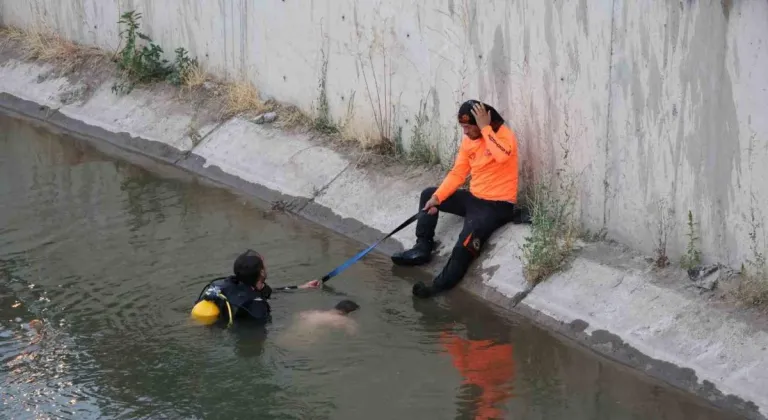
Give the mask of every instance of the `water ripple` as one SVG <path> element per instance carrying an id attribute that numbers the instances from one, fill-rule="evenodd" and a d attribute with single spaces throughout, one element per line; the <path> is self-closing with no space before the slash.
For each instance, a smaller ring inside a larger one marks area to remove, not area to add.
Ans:
<path id="1" fill-rule="evenodd" d="M 362 249 L 363 245 L 268 209 L 268 205 L 220 190 L 187 183 L 188 175 L 159 180 L 152 172 L 179 174 L 173 168 L 141 168 L 110 159 L 72 138 L 62 138 L 0 116 L 0 293 L 0 402 L 5 417 L 86 419 L 95 418 L 247 418 L 272 419 L 353 418 L 473 418 L 472 408 L 491 395 L 512 410 L 547 413 L 539 418 L 621 418 L 616 391 L 625 379 L 592 359 L 560 357 L 567 348 L 550 339 L 531 340 L 531 333 L 514 342 L 516 386 L 517 399 L 505 396 L 510 383 L 494 383 L 490 391 L 478 373 L 488 360 L 487 352 L 471 353 L 494 337 L 508 337 L 515 328 L 478 312 L 475 306 L 413 301 L 409 295 L 412 281 L 394 275 L 387 257 L 373 253 L 348 269 L 322 290 L 274 294 L 272 323 L 264 328 L 235 327 L 228 329 L 202 327 L 190 321 L 189 311 L 202 286 L 211 279 L 232 273 L 232 259 L 249 247 L 266 256 L 270 285 L 297 284 L 321 276 Z M 342 297 L 356 300 L 362 308 L 350 316 L 359 326 L 355 334 L 316 327 L 310 340 L 298 340 L 296 312 L 332 308 Z M 660 393 L 658 388 L 633 383 L 629 390 L 657 403 Z M 444 336 L 448 331 L 461 338 L 453 352 L 446 348 Z M 667 396 L 670 406 L 682 405 L 692 417 L 709 418 Z M 28 327 L 31 320 L 41 320 L 45 326 L 40 334 Z M 492 366 L 510 366 L 506 359 Z"/>

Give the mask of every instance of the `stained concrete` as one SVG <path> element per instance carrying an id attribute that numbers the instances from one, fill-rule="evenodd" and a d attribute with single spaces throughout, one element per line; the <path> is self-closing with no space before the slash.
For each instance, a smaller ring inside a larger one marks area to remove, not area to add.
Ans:
<path id="1" fill-rule="evenodd" d="M 194 147 L 186 140 L 191 111 L 179 98 L 165 97 L 162 89 L 140 90 L 118 98 L 101 93 L 112 86 L 109 80 L 91 88 L 94 94 L 78 102 L 63 104 L 60 94 L 76 88 L 67 78 L 41 77 L 51 69 L 7 58 L 0 68 L 0 108 L 91 141 L 96 146 L 142 165 L 154 159 L 179 167 L 233 190 L 262 198 L 365 243 L 370 243 L 415 212 L 421 188 L 439 182 L 441 174 L 397 165 L 363 165 L 356 159 L 304 136 L 291 135 L 239 119 L 206 124 L 204 141 Z M 760 391 L 768 386 L 768 335 L 765 330 L 691 295 L 661 285 L 648 270 L 629 262 L 623 250 L 612 256 L 603 251 L 579 252 L 568 268 L 533 289 L 523 281 L 520 247 L 529 231 L 526 226 L 508 225 L 493 236 L 483 257 L 474 264 L 461 287 L 496 305 L 499 310 L 517 312 L 569 339 L 664 382 L 706 398 L 714 405 L 744 414 L 748 418 L 765 418 L 768 397 Z M 424 269 L 433 275 L 440 269 L 462 224 L 458 217 L 443 217 L 438 227 L 439 255 L 435 262 Z M 379 250 L 388 254 L 414 243 L 411 228 L 382 245 Z"/>
<path id="2" fill-rule="evenodd" d="M 384 125 L 402 133 L 403 145 L 410 146 L 416 131 L 448 161 L 459 139 L 454 116 L 459 103 L 473 96 L 495 105 L 518 135 L 523 183 L 552 170 L 565 170 L 577 177 L 579 214 L 585 227 L 647 254 L 654 253 L 659 243 L 658 220 L 669 213 L 666 254 L 676 260 L 685 252 L 687 211 L 700 222 L 698 234 L 705 263 L 718 262 L 737 267 L 766 248 L 764 225 L 751 222 L 766 219 L 761 209 L 768 207 L 768 187 L 758 181 L 768 176 L 764 166 L 753 164 L 768 159 L 768 119 L 761 118 L 768 106 L 768 54 L 764 54 L 768 37 L 768 1 L 727 1 L 607 0 L 559 2 L 491 0 L 480 2 L 382 0 L 374 2 L 331 0 L 268 2 L 191 0 L 172 5 L 152 0 L 40 0 L 34 1 L 0 0 L 0 24 L 32 28 L 41 22 L 69 39 L 114 50 L 120 43 L 119 13 L 134 9 L 143 14 L 142 29 L 164 48 L 170 60 L 176 47 L 185 47 L 215 76 L 252 81 L 263 94 L 300 107 L 309 114 L 316 109 L 323 85 L 332 121 L 351 120 L 356 132 L 378 133 L 376 122 L 387 116 Z"/>
<path id="3" fill-rule="evenodd" d="M 205 166 L 217 166 L 223 171 L 238 177 L 247 182 L 261 184 L 268 188 L 281 191 L 292 196 L 311 198 L 343 172 L 349 164 L 342 156 L 330 150 L 318 147 L 301 136 L 288 136 L 275 130 L 270 130 L 242 119 L 235 118 L 225 123 L 194 149 L 194 154 L 206 160 Z M 262 156 L 258 162 L 253 161 L 252 156 Z"/>
<path id="4" fill-rule="evenodd" d="M 696 381 L 706 381 L 716 384 L 719 391 L 725 394 L 737 394 L 749 401 L 760 401 L 765 395 L 761 384 L 768 383 L 768 351 L 762 343 L 768 342 L 768 332 L 734 319 L 701 300 L 696 300 L 654 284 L 650 275 L 630 269 L 619 269 L 585 258 L 577 258 L 567 272 L 557 274 L 535 288 L 525 299 L 525 304 L 535 310 L 552 315 L 564 322 L 584 322 L 589 325 L 583 331 L 594 336 L 597 331 L 609 332 L 621 340 L 621 346 L 629 346 L 649 358 L 665 361 L 676 368 L 658 366 L 651 362 L 643 363 L 641 369 L 655 376 L 674 376 L 678 366 L 690 369 L 691 378 L 678 378 L 692 388 L 699 386 Z M 615 351 L 613 344 L 608 344 L 604 351 L 611 353 Z"/>

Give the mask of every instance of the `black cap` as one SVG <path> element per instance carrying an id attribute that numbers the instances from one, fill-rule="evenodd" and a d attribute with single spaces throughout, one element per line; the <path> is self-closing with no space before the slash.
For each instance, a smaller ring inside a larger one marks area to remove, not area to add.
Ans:
<path id="1" fill-rule="evenodd" d="M 233 269 L 235 278 L 240 282 L 254 286 L 259 279 L 264 266 L 264 261 L 260 254 L 250 249 L 249 249 L 236 258 Z"/>
<path id="2" fill-rule="evenodd" d="M 474 105 L 482 102 L 475 100 L 468 100 L 461 105 L 458 114 L 459 123 L 477 125 L 476 121 L 471 111 Z M 491 105 L 484 103 L 483 104 L 491 116 L 491 123 L 495 126 L 499 126 L 504 123 L 504 120 L 498 112 Z"/>

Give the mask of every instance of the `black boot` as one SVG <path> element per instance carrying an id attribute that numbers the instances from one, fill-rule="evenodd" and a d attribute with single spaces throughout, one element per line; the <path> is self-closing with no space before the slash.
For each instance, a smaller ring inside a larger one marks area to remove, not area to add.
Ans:
<path id="1" fill-rule="evenodd" d="M 416 245 L 412 248 L 408 250 L 394 254 L 391 258 L 396 265 L 407 266 L 416 266 L 425 264 L 431 261 L 432 256 L 432 252 L 434 245 L 434 241 L 428 240 L 418 239 Z"/>

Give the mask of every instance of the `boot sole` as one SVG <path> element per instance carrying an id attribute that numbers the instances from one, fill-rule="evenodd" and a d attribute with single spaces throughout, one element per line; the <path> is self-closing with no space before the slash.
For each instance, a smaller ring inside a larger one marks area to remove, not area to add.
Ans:
<path id="1" fill-rule="evenodd" d="M 428 260 L 410 259 L 393 256 L 392 255 L 391 259 L 393 263 L 399 266 L 408 266 L 408 267 L 424 265 L 430 262 Z"/>

